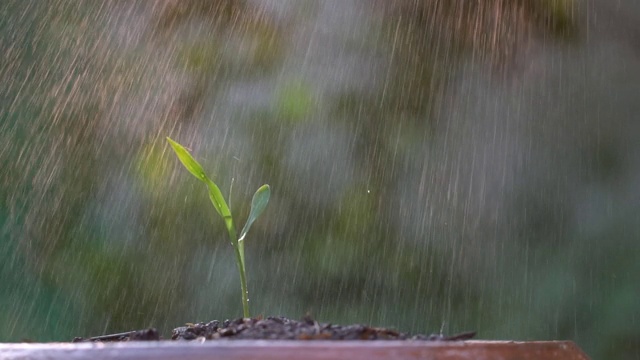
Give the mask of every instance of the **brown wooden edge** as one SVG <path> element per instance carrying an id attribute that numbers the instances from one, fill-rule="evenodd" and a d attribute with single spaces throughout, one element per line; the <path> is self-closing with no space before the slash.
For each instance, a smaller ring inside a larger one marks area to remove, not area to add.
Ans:
<path id="1" fill-rule="evenodd" d="M 180 342 L 175 341 L 113 343 L 72 343 L 0 344 L 0 359 L 14 360 L 21 359 L 89 359 L 93 360 L 112 359 L 131 359 L 135 360 L 152 359 L 196 359 L 201 360 L 218 359 L 233 360 L 256 359 L 261 360 L 312 359 L 316 360 L 327 359 L 367 360 L 386 359 L 459 360 L 586 360 L 590 359 L 571 341 L 551 341 L 529 342 L 499 341 L 431 342 L 407 341 L 265 341 L 235 340 L 231 341 Z"/>

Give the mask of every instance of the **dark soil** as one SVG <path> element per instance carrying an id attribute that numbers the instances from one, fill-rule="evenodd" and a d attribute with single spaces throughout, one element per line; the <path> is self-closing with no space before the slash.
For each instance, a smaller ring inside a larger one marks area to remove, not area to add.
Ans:
<path id="1" fill-rule="evenodd" d="M 219 321 L 215 320 L 205 323 L 190 324 L 174 329 L 172 333 L 172 340 L 193 340 L 198 339 L 211 340 L 224 339 L 233 340 L 242 339 L 265 340 L 406 340 L 429 341 L 446 341 L 467 340 L 475 337 L 475 332 L 470 332 L 449 336 L 439 334 L 425 335 L 421 334 L 413 335 L 396 331 L 391 329 L 370 327 L 363 325 L 352 325 L 344 326 L 318 322 L 307 316 L 300 321 L 293 320 L 283 317 L 253 318 Z M 157 330 L 152 328 L 143 330 L 86 338 L 76 337 L 73 342 L 102 342 L 162 340 Z"/>

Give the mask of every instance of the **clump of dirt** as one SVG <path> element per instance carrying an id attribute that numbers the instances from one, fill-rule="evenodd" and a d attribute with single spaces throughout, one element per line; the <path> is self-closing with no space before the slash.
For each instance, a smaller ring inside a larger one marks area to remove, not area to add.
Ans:
<path id="1" fill-rule="evenodd" d="M 467 332 L 451 336 L 447 336 L 440 334 L 425 335 L 421 334 L 412 335 L 385 328 L 372 327 L 358 324 L 345 326 L 326 323 L 319 323 L 309 316 L 305 316 L 302 320 L 298 321 L 282 317 L 252 318 L 241 318 L 233 320 L 226 320 L 222 322 L 215 320 L 205 323 L 189 324 L 173 329 L 171 340 L 220 340 L 224 339 L 233 340 L 249 339 L 256 340 L 406 340 L 429 341 L 448 341 L 467 340 L 475 337 L 475 332 Z M 128 341 L 161 340 L 155 328 L 137 331 L 86 338 L 75 338 L 73 342 L 92 341 L 110 342 L 117 341 Z"/>

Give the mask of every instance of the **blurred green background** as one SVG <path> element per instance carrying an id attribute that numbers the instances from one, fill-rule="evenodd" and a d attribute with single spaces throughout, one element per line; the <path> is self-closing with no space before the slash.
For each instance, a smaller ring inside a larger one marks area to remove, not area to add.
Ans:
<path id="1" fill-rule="evenodd" d="M 201 185 L 182 168 L 164 140 L 168 135 L 190 148 L 230 199 L 233 214 L 244 223 L 253 191 L 264 182 L 272 186 L 272 201 L 247 238 L 246 249 L 252 313 L 298 318 L 310 311 L 318 320 L 336 323 L 365 323 L 419 333 L 477 331 L 481 339 L 574 340 L 595 359 L 640 359 L 640 235 L 640 100 L 639 4 L 632 0 L 620 0 L 614 8 L 606 0 L 420 1 L 344 0 L 28 1 L 0 1 L 0 81 L 0 341 L 57 341 L 155 326 L 166 335 L 182 323 L 241 317 L 239 279 L 224 228 Z"/>

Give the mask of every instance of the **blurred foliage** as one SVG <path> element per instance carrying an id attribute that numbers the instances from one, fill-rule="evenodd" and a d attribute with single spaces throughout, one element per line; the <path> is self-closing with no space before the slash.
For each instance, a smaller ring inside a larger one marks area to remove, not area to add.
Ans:
<path id="1" fill-rule="evenodd" d="M 446 60 L 458 52 L 470 52 L 473 58 L 485 59 L 495 65 L 499 73 L 505 74 L 514 65 L 518 53 L 529 43 L 528 38 L 535 36 L 549 37 L 559 39 L 567 39 L 575 37 L 577 29 L 574 13 L 575 5 L 573 0 L 491 0 L 469 1 L 429 1 L 393 0 L 391 1 L 380 1 L 378 6 L 384 10 L 383 17 L 389 18 L 388 14 L 399 17 L 399 25 L 407 28 L 401 34 L 414 42 L 421 43 L 431 48 L 431 56 L 423 60 L 431 61 Z"/>
<path id="2" fill-rule="evenodd" d="M 180 57 L 186 69 L 190 71 L 194 71 L 198 74 L 200 74 L 212 71 L 217 67 L 220 61 L 218 59 L 218 48 L 213 44 L 195 44 L 184 49 Z"/>
<path id="3" fill-rule="evenodd" d="M 263 182 L 271 183 L 274 193 L 268 214 L 256 224 L 246 253 L 253 308 L 266 315 L 300 316 L 309 310 L 323 320 L 340 323 L 363 322 L 420 332 L 479 330 L 482 338 L 573 339 L 590 352 L 604 358 L 619 358 L 639 352 L 634 342 L 639 322 L 626 319 L 636 311 L 638 258 L 636 209 L 621 209 L 595 230 L 582 233 L 567 226 L 568 207 L 558 206 L 555 193 L 522 190 L 509 205 L 514 211 L 503 215 L 516 230 L 506 239 L 493 239 L 504 234 L 471 234 L 484 242 L 468 245 L 482 254 L 510 254 L 479 262 L 457 238 L 465 230 L 453 227 L 427 229 L 416 238 L 394 219 L 403 217 L 394 192 L 423 150 L 439 138 L 435 129 L 453 80 L 469 60 L 485 65 L 496 75 L 508 78 L 532 39 L 572 40 L 577 38 L 576 3 L 570 0 L 374 1 L 371 30 L 359 45 L 365 53 L 381 55 L 381 88 L 344 89 L 325 97 L 313 79 L 289 71 L 292 37 L 289 26 L 248 2 L 235 0 L 136 2 L 15 1 L 0 2 L 0 20 L 1 43 L 3 52 L 1 102 L 0 149 L 0 225 L 0 340 L 67 340 L 74 337 L 156 326 L 166 331 L 182 323 L 239 316 L 236 275 L 223 227 L 200 190 L 169 155 L 163 136 L 174 136 L 189 146 L 207 169 L 212 169 L 240 222 L 247 216 L 251 190 Z M 622 169 L 621 156 L 609 139 L 588 149 L 587 161 L 595 168 L 586 178 L 611 184 Z M 112 24 L 107 9 L 123 9 L 131 22 L 140 13 L 149 15 L 150 31 L 127 49 L 106 28 Z M 221 110 L 231 87 L 237 94 L 253 86 L 270 90 L 230 115 Z M 546 185 L 555 190 L 555 177 Z"/>
<path id="4" fill-rule="evenodd" d="M 212 24 L 223 27 L 227 26 L 239 18 L 243 18 L 246 13 L 246 1 L 240 0 L 192 0 L 188 1 L 172 0 L 163 3 L 158 10 L 157 23 L 156 22 L 157 30 L 170 31 L 174 31 L 186 22 L 195 18 L 204 19 L 213 19 Z"/>
<path id="5" fill-rule="evenodd" d="M 525 3 L 537 20 L 550 30 L 552 35 L 565 37 L 570 36 L 574 36 L 577 30 L 574 13 L 575 9 L 575 0 L 548 0 L 538 1 L 530 0 Z"/>
<path id="6" fill-rule="evenodd" d="M 311 112 L 314 102 L 308 86 L 306 86 L 302 83 L 290 83 L 283 86 L 279 92 L 277 101 L 276 102 L 276 110 L 277 116 L 281 117 L 284 120 L 292 121 L 293 122 L 305 119 Z"/>

